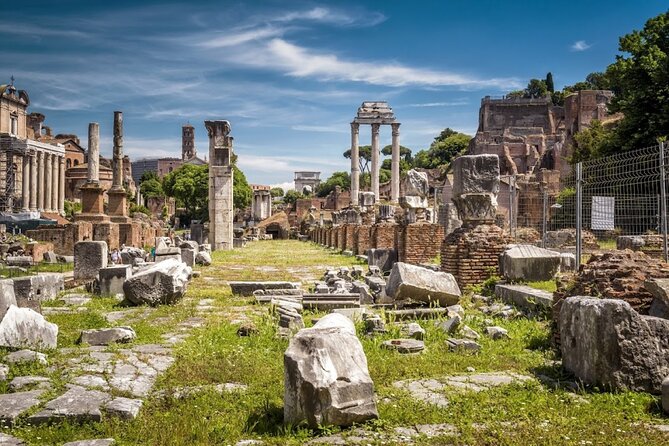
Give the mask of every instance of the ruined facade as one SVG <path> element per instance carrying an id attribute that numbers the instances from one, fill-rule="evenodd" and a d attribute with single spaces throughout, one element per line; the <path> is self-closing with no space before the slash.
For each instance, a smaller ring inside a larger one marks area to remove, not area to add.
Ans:
<path id="1" fill-rule="evenodd" d="M 218 120 L 205 122 L 209 138 L 209 240 L 212 250 L 233 250 L 233 170 L 232 166 L 233 148 L 233 137 L 229 135 L 231 128 L 229 121 Z"/>
<path id="2" fill-rule="evenodd" d="M 39 213 L 63 214 L 65 191 L 65 147 L 61 144 L 51 144 L 28 138 L 35 135 L 34 129 L 27 127 L 27 109 L 30 104 L 28 94 L 23 90 L 18 90 L 11 85 L 0 85 L 0 211 L 11 212 L 31 213 L 31 218 L 39 218 Z"/>
<path id="3" fill-rule="evenodd" d="M 306 187 L 310 189 L 313 193 L 320 183 L 320 172 L 316 171 L 298 171 L 294 173 L 294 186 L 296 191 L 302 193 Z"/>
<path id="4" fill-rule="evenodd" d="M 258 221 L 264 220 L 272 215 L 272 198 L 270 193 L 271 187 L 266 185 L 251 184 L 250 186 L 253 192 L 252 205 L 252 214 L 253 220 Z"/>

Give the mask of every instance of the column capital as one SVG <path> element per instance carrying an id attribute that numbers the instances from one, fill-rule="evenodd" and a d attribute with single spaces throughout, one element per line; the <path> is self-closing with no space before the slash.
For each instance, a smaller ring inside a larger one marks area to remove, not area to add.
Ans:
<path id="1" fill-rule="evenodd" d="M 356 122 L 351 122 L 350 124 L 352 132 L 358 133 L 359 132 L 359 128 L 360 124 Z"/>
<path id="2" fill-rule="evenodd" d="M 401 124 L 402 123 L 393 123 L 391 124 L 392 134 L 394 136 L 399 135 L 399 128 Z"/>
<path id="3" fill-rule="evenodd" d="M 378 134 L 380 130 L 380 123 L 372 123 L 371 125 L 372 133 Z"/>

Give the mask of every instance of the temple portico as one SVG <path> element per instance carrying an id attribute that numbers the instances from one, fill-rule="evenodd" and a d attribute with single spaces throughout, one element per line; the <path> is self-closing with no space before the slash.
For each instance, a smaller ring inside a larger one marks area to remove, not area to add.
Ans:
<path id="1" fill-rule="evenodd" d="M 369 124 L 371 128 L 371 190 L 374 194 L 375 203 L 380 200 L 379 185 L 380 161 L 380 126 L 385 125 L 390 125 L 392 129 L 391 189 L 391 201 L 397 204 L 399 200 L 399 175 L 400 149 L 399 128 L 401 124 L 397 121 L 391 108 L 387 102 L 363 102 L 358 109 L 357 115 L 351 123 L 351 191 L 350 206 L 359 206 L 360 178 L 359 155 L 359 124 Z"/>

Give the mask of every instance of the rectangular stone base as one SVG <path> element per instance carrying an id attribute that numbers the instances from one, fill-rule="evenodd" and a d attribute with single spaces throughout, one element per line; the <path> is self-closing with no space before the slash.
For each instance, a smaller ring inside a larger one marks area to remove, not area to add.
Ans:
<path id="1" fill-rule="evenodd" d="M 120 248 L 119 239 L 119 225 L 115 223 L 109 222 L 104 222 L 100 223 L 93 223 L 93 241 L 106 241 L 109 251 Z"/>

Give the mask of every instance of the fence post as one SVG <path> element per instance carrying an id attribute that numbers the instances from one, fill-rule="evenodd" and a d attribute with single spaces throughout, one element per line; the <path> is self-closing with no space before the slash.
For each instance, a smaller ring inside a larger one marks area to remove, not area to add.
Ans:
<path id="1" fill-rule="evenodd" d="M 547 190 L 546 186 L 542 184 L 543 194 L 543 202 L 542 225 L 542 249 L 546 247 L 545 245 L 547 229 Z"/>
<path id="2" fill-rule="evenodd" d="M 665 143 L 660 141 L 660 193 L 661 197 L 660 208 L 660 217 L 661 229 L 663 237 L 663 250 L 664 260 L 667 261 L 669 252 L 668 246 L 667 221 L 666 196 L 666 186 L 665 155 L 664 153 Z"/>
<path id="3" fill-rule="evenodd" d="M 580 270 L 582 250 L 582 162 L 576 163 L 576 203 L 575 207 L 576 227 L 576 270 Z"/>
<path id="4" fill-rule="evenodd" d="M 515 181 L 515 177 L 512 173 L 509 176 L 509 231 L 512 238 L 515 238 L 514 223 L 514 219 L 515 187 L 514 185 Z"/>

